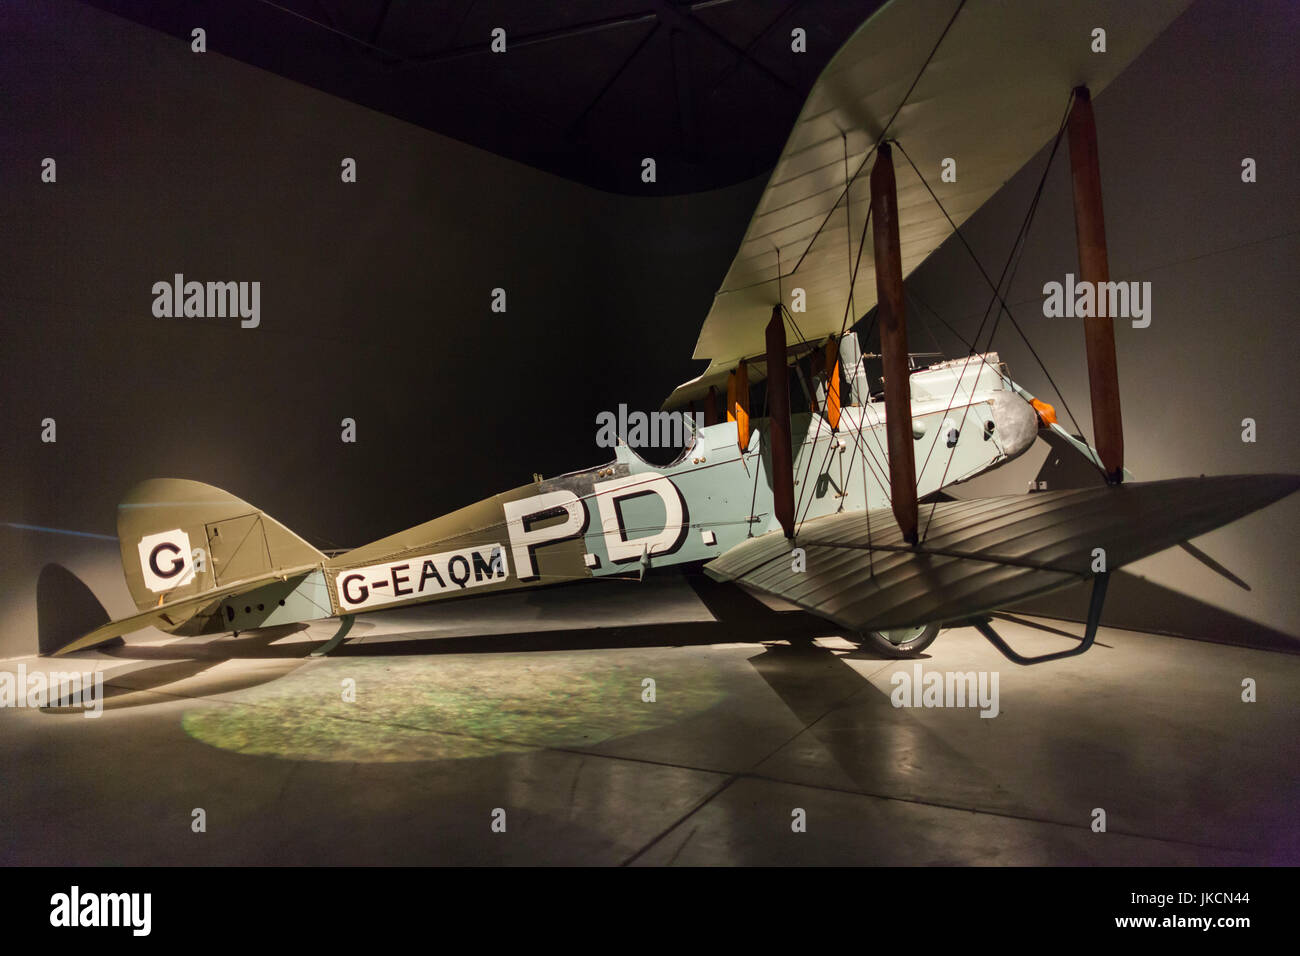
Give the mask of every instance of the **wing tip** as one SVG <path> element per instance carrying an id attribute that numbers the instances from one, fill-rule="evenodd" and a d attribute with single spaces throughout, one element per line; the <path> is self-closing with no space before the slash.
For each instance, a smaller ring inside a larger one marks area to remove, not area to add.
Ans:
<path id="1" fill-rule="evenodd" d="M 125 643 L 122 635 L 123 629 L 112 625 L 117 622 L 113 622 L 87 634 L 75 639 L 63 646 L 40 656 L 52 658 L 64 657 L 80 651 L 93 649 L 116 643 Z"/>

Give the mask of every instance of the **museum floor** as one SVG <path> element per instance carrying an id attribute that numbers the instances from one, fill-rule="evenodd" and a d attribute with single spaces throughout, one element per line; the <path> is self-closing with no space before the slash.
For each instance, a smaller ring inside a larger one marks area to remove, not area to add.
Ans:
<path id="1" fill-rule="evenodd" d="M 924 671 L 997 672 L 998 714 L 986 719 L 972 707 L 894 707 L 890 675 L 916 665 L 870 657 L 836 635 L 836 627 L 797 611 L 775 610 L 736 590 L 672 574 L 390 612 L 358 621 L 348 644 L 329 657 L 308 657 L 332 632 L 325 624 L 285 635 L 177 639 L 148 632 L 127 645 L 66 659 L 28 658 L 0 661 L 0 671 L 103 669 L 106 695 L 102 717 L 88 720 L 81 709 L 0 708 L 0 864 L 1223 864 L 1300 862 L 1300 744 L 1293 717 L 1300 692 L 1300 656 L 1110 629 L 1085 656 L 1024 669 L 1005 661 L 971 628 L 945 631 L 920 663 Z M 1019 621 L 999 625 L 1014 645 L 1032 652 L 1065 647 L 1067 640 Z M 1241 702 L 1244 678 L 1257 682 L 1258 703 Z M 191 828 L 197 807 L 205 812 L 206 833 Z M 1097 808 L 1105 811 L 1106 832 L 1093 832 Z M 807 832 L 793 832 L 801 809 Z"/>

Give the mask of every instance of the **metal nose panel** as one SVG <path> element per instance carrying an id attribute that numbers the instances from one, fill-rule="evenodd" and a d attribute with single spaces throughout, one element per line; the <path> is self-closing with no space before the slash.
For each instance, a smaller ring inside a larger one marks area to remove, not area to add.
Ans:
<path id="1" fill-rule="evenodd" d="M 998 391 L 993 394 L 991 401 L 997 440 L 1004 454 L 1009 458 L 1016 457 L 1032 445 L 1037 435 L 1039 421 L 1037 414 L 1029 403 L 1011 391 Z"/>

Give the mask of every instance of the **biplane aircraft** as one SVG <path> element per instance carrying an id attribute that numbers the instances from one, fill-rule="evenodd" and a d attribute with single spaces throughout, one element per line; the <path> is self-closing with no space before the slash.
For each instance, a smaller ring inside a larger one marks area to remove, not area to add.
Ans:
<path id="1" fill-rule="evenodd" d="M 874 649 L 893 657 L 919 654 L 946 623 L 974 624 L 1004 653 L 1021 664 L 1083 652 L 1093 641 L 1112 570 L 1233 521 L 1297 490 L 1300 477 L 1244 474 L 1135 483 L 1125 469 L 1112 315 L 1083 319 L 1095 448 L 1061 428 L 1052 406 L 1021 388 L 977 334 L 968 356 L 924 366 L 908 353 L 903 279 L 1042 148 L 1068 141 L 1082 282 L 1108 283 L 1093 99 L 1182 10 L 1185 0 L 1056 4 L 1032 0 L 893 0 L 868 19 L 835 55 L 811 90 L 700 333 L 694 356 L 709 363 L 703 374 L 673 391 L 663 408 L 703 412 L 679 458 L 654 465 L 623 444 L 608 463 L 519 487 L 349 551 L 327 555 L 248 502 L 195 480 L 161 479 L 138 484 L 119 506 L 118 531 L 125 577 L 139 613 L 104 625 L 56 651 L 63 655 L 151 625 L 179 635 L 234 632 L 338 617 L 340 629 L 320 652 L 338 646 L 357 613 L 704 561 L 709 576 L 775 595 L 836 623 Z M 1080 644 L 1056 654 L 1022 658 L 993 630 L 988 614 L 1016 601 L 1088 580 L 1094 595 Z M 1022 454 L 1040 435 L 1084 457 L 1106 478 L 1096 486 L 962 501 L 938 493 Z M 873 311 L 881 353 L 867 356 L 853 327 Z M 938 172 L 954 156 L 962 165 L 958 182 L 944 182 Z M 1013 321 L 999 282 L 989 280 L 998 311 Z"/>

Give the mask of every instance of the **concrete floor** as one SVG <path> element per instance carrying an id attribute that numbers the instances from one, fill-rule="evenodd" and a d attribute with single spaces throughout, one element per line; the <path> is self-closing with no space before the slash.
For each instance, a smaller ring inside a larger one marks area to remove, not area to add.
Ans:
<path id="1" fill-rule="evenodd" d="M 329 659 L 305 656 L 332 632 L 325 624 L 297 632 L 179 640 L 148 631 L 122 646 L 69 659 L 17 658 L 0 662 L 0 671 L 100 669 L 107 685 L 103 716 L 88 720 L 78 709 L 0 709 L 0 864 L 1224 864 L 1300 862 L 1300 746 L 1296 733 L 1300 656 L 1104 628 L 1086 656 L 1025 669 L 1005 661 L 972 628 L 946 630 L 921 662 L 923 672 L 998 672 L 999 714 L 985 719 L 973 708 L 895 708 L 890 675 L 915 668 L 860 652 L 827 623 L 797 611 L 775 610 L 736 590 L 670 574 L 643 582 L 603 582 L 360 618 L 349 642 Z M 1065 647 L 1068 640 L 1022 621 L 998 625 L 1015 647 L 1032 652 Z M 1241 702 L 1246 677 L 1257 681 L 1258 703 Z M 206 811 L 206 833 L 191 832 L 193 809 Z M 1106 833 L 1092 832 L 1095 807 L 1106 813 Z M 506 832 L 490 829 L 495 808 L 505 810 Z M 655 680 L 655 702 L 642 701 L 643 679 Z M 792 814 L 802 809 L 807 832 L 792 832 Z M 356 702 L 342 700 L 347 680 L 355 682 Z"/>

